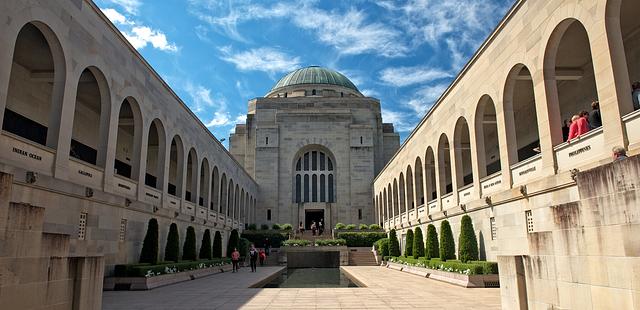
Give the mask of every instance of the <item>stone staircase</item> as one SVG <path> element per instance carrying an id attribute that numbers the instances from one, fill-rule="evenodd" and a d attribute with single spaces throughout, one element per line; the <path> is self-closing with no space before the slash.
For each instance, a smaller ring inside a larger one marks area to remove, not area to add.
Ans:
<path id="1" fill-rule="evenodd" d="M 373 252 L 369 251 L 350 251 L 349 254 L 349 266 L 376 266 L 378 265 L 374 255 Z"/>

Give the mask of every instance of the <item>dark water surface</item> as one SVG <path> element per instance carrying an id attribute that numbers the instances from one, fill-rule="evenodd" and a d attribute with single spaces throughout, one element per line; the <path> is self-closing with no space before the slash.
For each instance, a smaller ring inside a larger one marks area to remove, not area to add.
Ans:
<path id="1" fill-rule="evenodd" d="M 340 268 L 287 268 L 279 276 L 264 286 L 266 288 L 309 288 L 332 287 L 358 287 L 347 275 L 341 272 Z"/>

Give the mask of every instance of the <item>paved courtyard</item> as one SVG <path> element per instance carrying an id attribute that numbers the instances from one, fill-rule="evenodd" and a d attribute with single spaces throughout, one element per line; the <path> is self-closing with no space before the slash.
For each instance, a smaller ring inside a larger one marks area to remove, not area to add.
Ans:
<path id="1" fill-rule="evenodd" d="M 269 288 L 263 289 L 247 288 L 278 271 L 281 267 L 269 267 L 259 268 L 257 273 L 250 273 L 245 267 L 238 273 L 225 273 L 155 289 L 150 291 L 123 291 L 103 292 L 103 310 L 144 309 L 160 310 L 165 309 L 500 309 L 500 300 L 499 289 L 467 289 L 381 267 L 361 267 L 351 266 L 344 269 L 368 287 L 364 288 Z"/>

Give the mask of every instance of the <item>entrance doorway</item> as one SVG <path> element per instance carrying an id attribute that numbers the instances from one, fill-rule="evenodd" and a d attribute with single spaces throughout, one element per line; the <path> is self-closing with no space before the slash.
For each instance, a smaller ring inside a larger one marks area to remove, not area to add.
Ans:
<path id="1" fill-rule="evenodd" d="M 321 220 L 323 222 L 323 226 L 326 225 L 326 221 L 324 219 L 324 210 L 322 209 L 307 209 L 309 210 L 305 210 L 305 229 L 310 231 L 312 222 L 316 222 L 316 226 Z"/>

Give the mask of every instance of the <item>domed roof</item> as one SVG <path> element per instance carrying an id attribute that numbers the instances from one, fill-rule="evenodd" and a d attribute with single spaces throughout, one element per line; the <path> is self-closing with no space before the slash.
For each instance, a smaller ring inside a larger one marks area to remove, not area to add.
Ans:
<path id="1" fill-rule="evenodd" d="M 272 92 L 280 88 L 296 85 L 305 84 L 324 84 L 341 86 L 352 89 L 359 92 L 356 86 L 345 76 L 337 71 L 317 66 L 310 66 L 308 67 L 302 68 L 292 71 L 279 80 L 270 92 Z"/>

